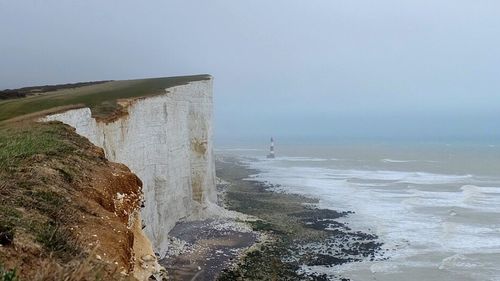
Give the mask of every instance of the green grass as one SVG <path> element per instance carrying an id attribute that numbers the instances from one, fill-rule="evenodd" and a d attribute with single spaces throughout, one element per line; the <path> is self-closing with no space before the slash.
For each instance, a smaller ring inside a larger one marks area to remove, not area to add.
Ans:
<path id="1" fill-rule="evenodd" d="M 0 206 L 0 213 L 2 214 L 0 217 L 0 232 L 13 232 L 13 228 L 20 223 L 21 216 L 20 212 L 10 206 L 3 205 L 5 206 Z"/>
<path id="2" fill-rule="evenodd" d="M 36 239 L 37 242 L 44 246 L 47 251 L 55 255 L 60 258 L 68 260 L 77 256 L 81 254 L 82 250 L 76 242 L 71 233 L 64 228 L 62 228 L 56 223 L 51 222 L 46 224 L 40 225 L 38 231 Z"/>
<path id="3" fill-rule="evenodd" d="M 19 279 L 17 275 L 16 269 L 10 270 L 5 269 L 0 263 L 0 281 L 18 281 Z"/>
<path id="4" fill-rule="evenodd" d="M 16 167 L 20 164 L 23 159 L 29 158 L 37 154 L 52 155 L 56 155 L 68 152 L 73 148 L 63 141 L 61 136 L 65 133 L 65 131 L 61 124 L 52 123 L 54 124 L 48 125 L 42 124 L 30 126 L 10 127 L 0 127 L 0 171 Z"/>
<path id="5" fill-rule="evenodd" d="M 111 265 L 94 263 L 90 253 L 92 248 L 80 240 L 73 227 L 82 222 L 81 212 L 96 217 L 99 211 L 75 199 L 75 195 L 87 191 L 82 189 L 87 187 L 86 181 L 91 181 L 92 175 L 85 172 L 88 168 L 107 164 L 97 149 L 86 139 L 80 136 L 70 127 L 58 122 L 41 123 L 26 121 L 0 124 L 0 262 L 9 262 L 6 268 L 0 266 L 0 281 L 34 280 L 26 277 L 35 274 L 39 280 L 82 280 L 83 276 L 88 280 L 127 280 Z M 36 268 L 43 260 L 45 268 Z M 29 249 L 42 249 L 39 253 Z M 11 268 L 17 266 L 20 270 L 16 271 Z"/>
<path id="6" fill-rule="evenodd" d="M 0 207 L 0 244 L 4 246 L 11 244 L 15 236 L 15 228 L 19 225 L 23 223 L 21 213 L 12 206 L 3 203 Z"/>
<path id="7" fill-rule="evenodd" d="M 186 84 L 190 82 L 210 79 L 209 75 L 198 75 L 196 76 L 187 76 L 136 80 L 116 81 L 73 89 L 56 91 L 49 94 L 5 101 L 0 102 L 0 122 L 13 118 L 59 107 L 82 104 L 90 108 L 94 117 L 104 117 L 113 112 L 119 107 L 116 101 L 119 99 L 139 97 L 159 94 L 166 88 Z"/>
<path id="8" fill-rule="evenodd" d="M 71 155 L 80 155 L 81 149 L 78 136 L 67 126 L 58 122 L 39 123 L 31 122 L 23 122 L 15 125 L 11 124 L 0 126 L 0 186 L 0 233 L 13 237 L 14 241 L 21 235 L 28 233 L 30 237 L 34 237 L 35 241 L 45 248 L 47 252 L 64 261 L 69 260 L 81 253 L 80 247 L 67 229 L 61 225 L 67 225 L 72 219 L 72 213 L 66 208 L 68 201 L 64 194 L 65 189 L 70 188 L 73 177 L 71 170 L 59 164 L 60 168 L 47 168 L 48 172 L 44 172 L 44 166 L 51 167 L 50 161 L 61 161 Z M 62 180 L 54 187 L 55 180 L 53 176 L 59 176 Z M 51 170 L 59 174 L 54 174 Z"/>
<path id="9" fill-rule="evenodd" d="M 57 213 L 61 211 L 61 207 L 68 201 L 64 197 L 59 194 L 55 192 L 51 191 L 41 190 L 43 191 L 27 191 L 26 194 L 29 198 L 33 198 L 36 204 L 34 204 L 31 206 L 47 214 L 54 219 L 58 219 Z"/>

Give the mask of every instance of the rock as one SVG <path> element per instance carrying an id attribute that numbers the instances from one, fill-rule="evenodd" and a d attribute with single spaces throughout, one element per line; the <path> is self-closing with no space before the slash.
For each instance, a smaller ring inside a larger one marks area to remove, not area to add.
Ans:
<path id="1" fill-rule="evenodd" d="M 141 259 L 142 261 L 147 262 L 154 262 L 156 261 L 156 257 L 155 257 L 151 255 L 144 255 L 146 256 L 142 256 Z"/>

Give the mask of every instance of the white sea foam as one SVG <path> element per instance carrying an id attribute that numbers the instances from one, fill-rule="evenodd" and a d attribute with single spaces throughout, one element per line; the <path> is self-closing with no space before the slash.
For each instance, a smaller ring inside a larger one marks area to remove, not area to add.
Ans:
<path id="1" fill-rule="evenodd" d="M 322 178 L 339 179 L 362 180 L 398 181 L 403 183 L 428 185 L 435 184 L 460 183 L 472 178 L 472 175 L 449 175 L 420 172 L 391 171 L 383 170 L 353 170 L 355 169 L 345 170 L 331 169 L 319 167 L 279 167 L 273 166 L 270 162 L 264 161 L 266 162 L 248 162 L 248 164 L 254 168 L 260 169 L 264 172 L 259 176 L 268 177 L 273 177 L 286 178 L 292 174 L 297 175 L 297 172 L 302 177 L 312 178 L 316 176 L 321 176 Z M 318 161 L 326 161 L 324 160 L 315 160 Z"/>
<path id="2" fill-rule="evenodd" d="M 321 162 L 331 160 L 329 159 L 322 158 L 306 157 L 277 157 L 272 160 L 284 161 L 295 162 Z"/>
<path id="3" fill-rule="evenodd" d="M 385 158 L 380 160 L 381 162 L 390 163 L 411 163 L 415 162 L 432 163 L 439 163 L 439 161 L 431 160 L 399 160 L 395 159 Z"/>
<path id="4" fill-rule="evenodd" d="M 383 273 L 394 272 L 398 272 L 399 270 L 399 268 L 397 264 L 395 264 L 388 262 L 377 262 L 370 266 L 370 271 L 373 273 L 378 273 L 382 272 Z"/>
<path id="5" fill-rule="evenodd" d="M 250 148 L 221 148 L 217 149 L 214 149 L 214 151 L 219 152 L 225 152 L 223 151 L 230 152 L 237 152 L 254 151 L 265 151 L 264 149 Z"/>
<path id="6" fill-rule="evenodd" d="M 328 269 L 312 267 L 306 269 L 321 272 L 349 272 L 349 267 L 381 274 L 395 274 L 405 267 L 419 266 L 431 270 L 449 270 L 460 272 L 460 267 L 471 269 L 480 268 L 481 260 L 471 261 L 467 255 L 497 255 L 500 259 L 500 223 L 490 221 L 488 217 L 482 216 L 483 211 L 500 215 L 500 188 L 481 184 L 480 178 L 468 174 L 460 175 L 410 171 L 369 170 L 355 169 L 337 169 L 330 161 L 319 167 L 308 166 L 307 159 L 297 160 L 296 165 L 284 167 L 273 161 L 250 161 L 246 163 L 253 168 L 261 171 L 251 179 L 281 185 L 280 190 L 320 199 L 319 207 L 357 212 L 340 220 L 355 228 L 373 231 L 383 239 L 391 257 L 390 263 L 360 263 L 353 267 L 348 264 Z M 438 256 L 445 252 L 459 252 L 463 256 L 453 256 L 439 261 L 423 263 L 417 258 L 421 255 Z M 484 280 L 475 278 L 464 280 Z"/>
<path id="7" fill-rule="evenodd" d="M 500 194 L 500 187 L 483 187 L 472 185 L 465 185 L 460 188 L 465 192 L 469 192 L 477 194 L 487 194 L 496 195 Z"/>
<path id="8" fill-rule="evenodd" d="M 443 259 L 442 261 L 438 268 L 441 270 L 448 270 L 456 268 L 461 268 L 459 269 L 468 268 L 473 268 L 478 266 L 477 264 L 473 262 L 473 260 L 461 254 L 456 254 Z"/>

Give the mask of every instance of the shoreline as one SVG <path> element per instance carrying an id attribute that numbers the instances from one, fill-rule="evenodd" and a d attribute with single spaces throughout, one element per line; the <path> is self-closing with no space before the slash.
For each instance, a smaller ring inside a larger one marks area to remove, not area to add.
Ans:
<path id="1" fill-rule="evenodd" d="M 212 219 L 200 221 L 186 221 L 178 223 L 169 234 L 171 238 L 170 254 L 159 262 L 175 280 L 218 280 L 222 281 L 237 280 L 306 280 L 317 281 L 330 280 L 351 281 L 340 273 L 321 273 L 317 268 L 329 268 L 349 263 L 375 259 L 382 250 L 382 244 L 375 235 L 353 230 L 345 223 L 338 221 L 353 213 L 317 208 L 319 200 L 298 195 L 272 191 L 276 187 L 263 182 L 248 180 L 249 176 L 260 172 L 248 168 L 235 157 L 224 156 L 216 161 L 216 174 L 220 181 L 217 186 L 218 192 L 218 205 L 241 216 Z"/>
<path id="2" fill-rule="evenodd" d="M 170 245 L 167 255 L 164 259 L 160 260 L 160 264 L 165 267 L 172 280 L 215 280 L 222 270 L 228 267 L 243 254 L 245 250 L 252 246 L 259 240 L 259 234 L 254 232 L 243 223 L 238 222 L 231 219 L 209 219 L 207 220 L 187 221 L 178 223 L 169 234 Z"/>
<path id="3" fill-rule="evenodd" d="M 216 166 L 218 177 L 230 183 L 225 193 L 225 207 L 230 210 L 257 217 L 257 222 L 250 222 L 254 230 L 268 234 L 272 237 L 272 242 L 266 243 L 247 253 L 234 268 L 224 270 L 220 276 L 219 280 L 272 280 L 275 276 L 282 280 L 333 280 L 350 281 L 339 273 L 333 273 L 325 274 L 310 268 L 315 267 L 329 268 L 349 263 L 367 260 L 375 260 L 382 252 L 382 244 L 376 235 L 351 229 L 347 224 L 339 221 L 340 218 L 348 217 L 353 212 L 343 212 L 327 209 L 321 209 L 317 207 L 319 200 L 306 197 L 299 195 L 273 191 L 277 187 L 264 182 L 248 180 L 249 176 L 260 172 L 248 168 L 235 157 L 222 157 L 223 161 L 217 161 Z"/>

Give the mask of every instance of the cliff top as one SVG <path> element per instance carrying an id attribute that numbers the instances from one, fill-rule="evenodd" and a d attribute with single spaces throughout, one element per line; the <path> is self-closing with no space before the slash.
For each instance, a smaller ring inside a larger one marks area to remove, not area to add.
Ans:
<path id="1" fill-rule="evenodd" d="M 118 102 L 121 99 L 128 99 L 156 95 L 162 93 L 164 89 L 197 81 L 208 80 L 212 77 L 208 75 L 196 75 L 194 76 L 185 76 L 158 78 L 115 81 L 108 81 L 88 82 L 71 84 L 30 87 L 13 90 L 8 90 L 0 91 L 0 122 L 16 119 L 23 119 L 75 108 L 88 107 L 92 110 L 93 117 L 104 120 L 113 119 L 113 115 L 120 115 L 122 109 Z"/>
<path id="2" fill-rule="evenodd" d="M 12 276 L 18 276 L 23 280 L 96 280 L 93 276 L 100 276 L 102 280 L 136 280 L 119 272 L 130 273 L 133 267 L 132 245 L 135 238 L 133 231 L 127 227 L 130 223 L 128 214 L 132 213 L 140 207 L 141 182 L 128 168 L 121 164 L 112 163 L 105 159 L 104 152 L 79 135 L 69 126 L 57 122 L 47 123 L 22 122 L 16 126 L 0 126 L 0 210 L 0 280 L 18 280 Z"/>

